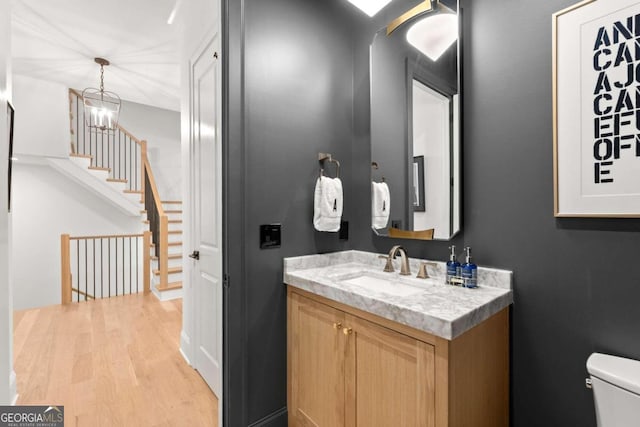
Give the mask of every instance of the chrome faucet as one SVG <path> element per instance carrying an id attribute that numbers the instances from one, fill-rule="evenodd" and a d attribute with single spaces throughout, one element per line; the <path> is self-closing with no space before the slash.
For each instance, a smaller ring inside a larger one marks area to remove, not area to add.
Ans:
<path id="1" fill-rule="evenodd" d="M 409 275 L 411 274 L 408 257 L 406 251 L 402 246 L 397 245 L 392 247 L 390 251 L 388 256 L 389 262 L 397 256 L 398 252 L 400 253 L 401 261 L 401 266 L 400 275 Z"/>

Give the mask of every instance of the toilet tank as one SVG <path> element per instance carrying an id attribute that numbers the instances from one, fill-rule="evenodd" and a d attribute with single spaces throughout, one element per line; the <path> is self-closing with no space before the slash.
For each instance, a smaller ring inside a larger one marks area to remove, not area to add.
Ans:
<path id="1" fill-rule="evenodd" d="M 640 361 L 598 353 L 594 353 L 587 359 L 587 369 L 591 377 L 596 411 L 597 423 L 598 427 L 638 427 L 640 418 Z"/>

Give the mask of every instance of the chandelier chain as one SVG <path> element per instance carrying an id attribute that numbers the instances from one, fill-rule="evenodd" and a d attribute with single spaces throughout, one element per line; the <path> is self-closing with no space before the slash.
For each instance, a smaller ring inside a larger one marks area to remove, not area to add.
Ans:
<path id="1" fill-rule="evenodd" d="M 101 64 L 100 82 L 100 92 L 103 93 L 104 91 L 104 66 L 102 65 Z"/>

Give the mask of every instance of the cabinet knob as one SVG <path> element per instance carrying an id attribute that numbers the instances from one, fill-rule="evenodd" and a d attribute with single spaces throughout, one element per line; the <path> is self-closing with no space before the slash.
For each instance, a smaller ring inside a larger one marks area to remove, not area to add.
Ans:
<path id="1" fill-rule="evenodd" d="M 343 331 L 344 335 L 348 335 L 352 334 L 353 331 L 352 328 L 344 328 Z"/>
<path id="2" fill-rule="evenodd" d="M 333 328 L 337 330 L 343 329 L 342 328 L 342 323 L 340 322 L 334 322 L 333 324 Z"/>

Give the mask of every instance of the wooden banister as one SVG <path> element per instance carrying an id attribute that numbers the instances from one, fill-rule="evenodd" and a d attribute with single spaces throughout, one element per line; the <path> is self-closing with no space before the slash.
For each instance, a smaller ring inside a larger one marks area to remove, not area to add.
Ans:
<path id="1" fill-rule="evenodd" d="M 146 190 L 152 191 L 153 197 L 157 206 L 158 210 L 159 216 L 164 216 L 165 214 L 159 194 L 153 173 L 147 158 L 145 158 L 145 163 L 143 169 L 146 169 L 149 179 L 151 188 Z"/>
<path id="2" fill-rule="evenodd" d="M 166 286 L 168 283 L 168 246 L 168 217 L 165 212 L 163 206 L 157 187 L 155 179 L 147 157 L 145 156 L 145 162 L 142 168 L 145 171 L 149 181 L 149 188 L 145 187 L 145 191 L 151 191 L 155 206 L 158 212 L 159 222 L 159 238 L 160 252 L 157 254 L 158 258 L 158 268 L 160 272 L 159 278 L 160 280 L 160 286 Z"/>
<path id="3" fill-rule="evenodd" d="M 139 146 L 140 144 L 141 160 L 140 158 L 141 163 L 140 172 L 141 193 L 141 197 L 140 201 L 144 204 L 145 184 L 145 170 L 147 163 L 147 140 L 141 140 Z"/>
<path id="4" fill-rule="evenodd" d="M 87 240 L 98 239 L 103 238 L 101 239 L 114 238 L 130 238 L 143 237 L 143 234 L 139 233 L 140 234 L 129 234 L 107 235 L 97 235 L 77 236 L 69 237 L 69 240 Z"/>
<path id="5" fill-rule="evenodd" d="M 71 303 L 72 293 L 71 275 L 70 266 L 70 238 L 69 234 L 62 234 L 61 237 L 61 304 L 67 304 Z"/>
<path id="6" fill-rule="evenodd" d="M 152 234 L 151 231 L 145 231 L 143 234 L 143 291 L 144 294 L 148 294 L 150 291 L 150 283 L 151 277 L 150 270 L 151 270 L 150 263 L 150 252 L 151 238 Z"/>
<path id="7" fill-rule="evenodd" d="M 69 88 L 70 95 L 71 94 L 73 94 L 80 98 L 82 98 L 82 94 L 76 90 L 72 88 Z"/>

